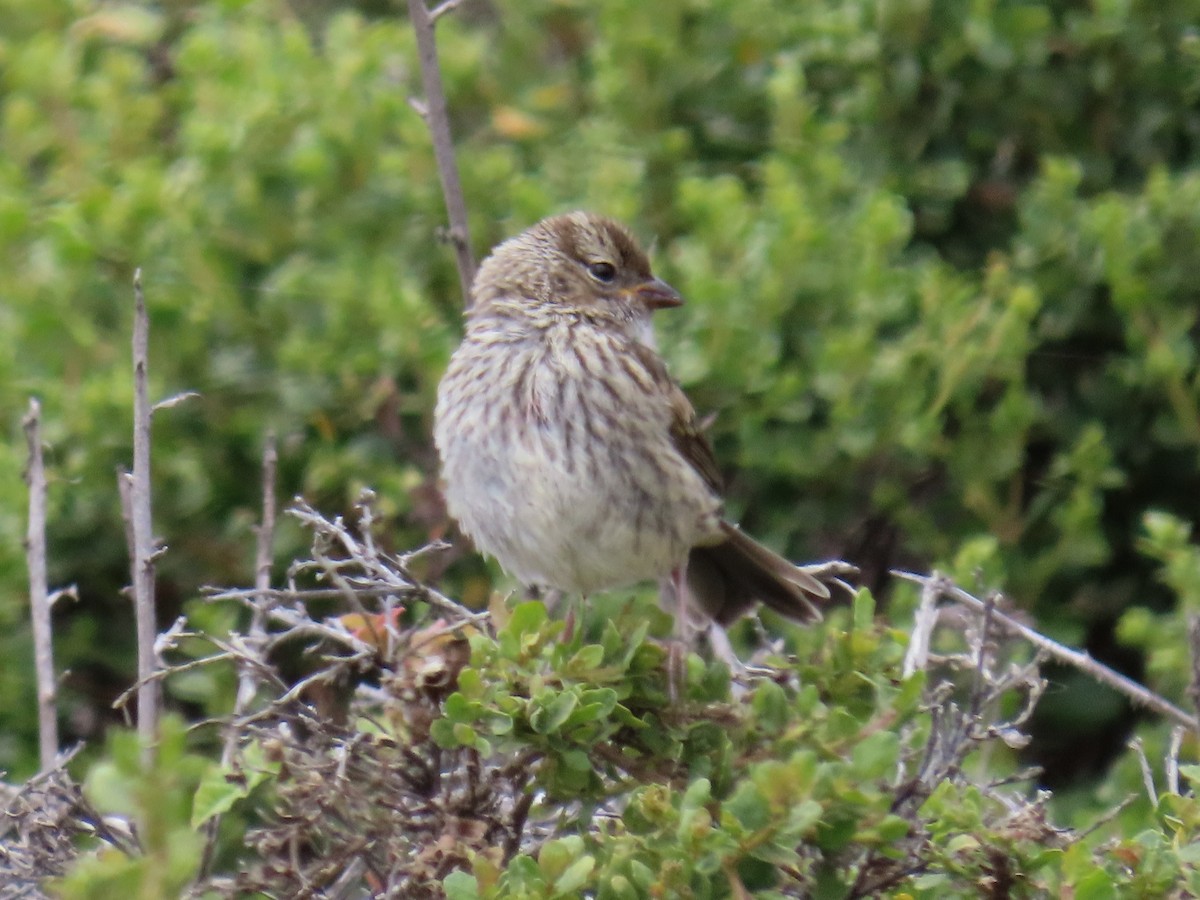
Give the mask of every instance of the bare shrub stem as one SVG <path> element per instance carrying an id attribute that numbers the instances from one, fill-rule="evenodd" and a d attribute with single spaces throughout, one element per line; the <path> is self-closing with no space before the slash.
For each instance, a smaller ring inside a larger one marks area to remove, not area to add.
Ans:
<path id="1" fill-rule="evenodd" d="M 1197 729 L 1197 721 L 1194 716 L 1143 686 L 1097 661 L 1085 653 L 1065 646 L 993 608 L 989 614 L 990 624 L 1012 635 L 1020 637 L 1057 662 L 1073 667 L 1126 697 L 1136 706 L 1153 711 L 1167 719 L 1193 730 Z M 894 570 L 893 575 L 933 591 L 940 597 L 945 597 L 968 607 L 978 613 L 983 613 L 988 604 L 963 590 L 935 572 L 930 576 Z"/>
<path id="2" fill-rule="evenodd" d="M 53 601 L 48 592 L 46 552 L 46 484 L 41 433 L 40 403 L 31 397 L 28 412 L 23 421 L 28 447 L 28 463 L 26 478 L 29 489 L 29 509 L 26 548 L 35 657 L 41 772 L 48 772 L 54 767 L 59 743 L 56 702 L 57 688 L 53 659 L 51 609 Z"/>
<path id="3" fill-rule="evenodd" d="M 155 598 L 155 565 L 156 553 L 152 529 L 150 461 L 152 411 L 148 396 L 148 358 L 149 326 L 139 267 L 134 276 L 135 311 L 132 347 L 134 378 L 134 412 L 133 467 L 130 489 L 130 516 L 133 537 L 132 558 L 133 591 L 136 620 L 138 660 L 138 730 L 150 759 L 154 757 L 153 744 L 157 728 L 160 689 L 158 680 L 153 677 L 156 666 L 154 647 L 157 633 Z"/>
<path id="4" fill-rule="evenodd" d="M 431 11 L 425 4 L 425 0 L 407 0 L 410 18 L 416 39 L 425 101 L 419 108 L 430 130 L 449 221 L 449 238 L 454 248 L 465 308 L 470 306 L 470 291 L 475 272 L 466 207 L 458 170 L 438 59 L 434 28 L 436 19 L 454 8 L 458 2 L 444 2 Z"/>

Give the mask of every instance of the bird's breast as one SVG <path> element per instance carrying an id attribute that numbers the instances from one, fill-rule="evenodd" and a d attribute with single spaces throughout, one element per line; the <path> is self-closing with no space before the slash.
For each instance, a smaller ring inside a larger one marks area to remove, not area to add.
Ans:
<path id="1" fill-rule="evenodd" d="M 450 511 L 483 550 L 524 583 L 545 585 L 572 592 L 588 593 L 667 575 L 710 526 L 719 503 L 670 442 L 668 414 L 651 377 L 604 335 L 577 325 L 530 341 L 509 343 L 502 354 L 487 351 L 488 343 L 463 342 L 440 388 L 435 430 Z"/>

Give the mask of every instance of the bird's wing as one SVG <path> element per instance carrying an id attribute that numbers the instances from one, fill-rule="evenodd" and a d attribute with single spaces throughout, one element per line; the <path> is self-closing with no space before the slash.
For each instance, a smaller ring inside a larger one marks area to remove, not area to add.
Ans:
<path id="1" fill-rule="evenodd" d="M 656 381 L 662 385 L 667 398 L 670 416 L 669 433 L 674 446 L 681 455 L 701 476 L 715 495 L 722 496 L 725 488 L 724 481 L 710 444 L 698 425 L 694 409 L 682 389 L 671 377 L 662 359 L 650 348 L 638 343 L 633 346 L 640 362 Z"/>

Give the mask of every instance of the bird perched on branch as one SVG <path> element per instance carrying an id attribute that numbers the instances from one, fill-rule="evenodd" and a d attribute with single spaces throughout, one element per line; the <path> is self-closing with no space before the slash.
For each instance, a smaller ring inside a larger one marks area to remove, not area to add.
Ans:
<path id="1" fill-rule="evenodd" d="M 582 596 L 655 578 L 677 599 L 677 620 L 685 613 L 725 626 L 761 603 L 786 616 L 805 622 L 821 618 L 817 605 L 830 596 L 825 584 L 755 541 L 722 516 L 722 477 L 690 404 L 656 349 L 651 314 L 683 304 L 678 291 L 654 276 L 647 257 L 624 226 L 598 215 L 578 212 L 546 219 L 496 247 L 477 271 L 465 335 L 439 387 L 434 436 L 441 460 L 448 509 L 477 546 L 523 583 Z"/>

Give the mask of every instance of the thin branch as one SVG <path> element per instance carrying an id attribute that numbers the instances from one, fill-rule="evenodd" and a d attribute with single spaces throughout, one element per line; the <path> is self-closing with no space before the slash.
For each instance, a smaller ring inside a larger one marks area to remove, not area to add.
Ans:
<path id="1" fill-rule="evenodd" d="M 1165 760 L 1165 771 L 1167 791 L 1176 795 L 1180 794 L 1179 763 L 1180 754 L 1187 730 L 1180 726 L 1176 726 L 1172 730 L 1168 751 Z"/>
<path id="2" fill-rule="evenodd" d="M 1187 634 L 1191 665 L 1191 677 L 1188 690 L 1189 699 L 1196 710 L 1200 713 L 1200 615 L 1190 615 L 1187 620 Z"/>
<path id="3" fill-rule="evenodd" d="M 28 464 L 26 479 L 29 489 L 29 512 L 26 543 L 27 565 L 29 575 L 31 612 L 35 657 L 41 772 L 48 772 L 54 767 L 59 743 L 56 706 L 57 686 L 54 672 L 51 612 L 52 600 L 48 593 L 46 551 L 46 484 L 43 455 L 39 402 L 31 397 L 28 412 L 23 421 L 28 447 Z"/>
<path id="4" fill-rule="evenodd" d="M 152 409 L 152 413 L 156 413 L 163 410 L 171 409 L 188 400 L 198 398 L 201 396 L 198 392 L 192 391 L 185 391 L 155 403 Z"/>
<path id="5" fill-rule="evenodd" d="M 1128 742 L 1127 747 L 1134 752 L 1138 762 L 1143 781 L 1143 785 L 1152 806 L 1157 807 L 1159 800 L 1158 794 L 1156 789 L 1150 764 L 1145 753 L 1143 744 L 1140 738 L 1135 737 Z"/>
<path id="6" fill-rule="evenodd" d="M 1078 843 L 1083 841 L 1091 835 L 1117 818 L 1126 809 L 1136 801 L 1136 795 L 1130 795 L 1125 798 L 1117 805 L 1099 817 L 1086 828 L 1075 835 L 1075 842 Z"/>
<path id="7" fill-rule="evenodd" d="M 122 519 L 124 527 L 130 572 L 130 591 L 136 578 L 135 574 L 136 570 L 134 550 L 136 544 L 133 527 L 132 488 L 132 475 L 125 470 L 117 469 L 118 489 Z"/>
<path id="8" fill-rule="evenodd" d="M 902 673 L 905 678 L 926 668 L 929 656 L 931 637 L 938 620 L 938 605 L 939 593 L 933 583 L 928 583 L 922 586 L 919 606 L 916 613 L 904 662 Z"/>
<path id="9" fill-rule="evenodd" d="M 174 665 L 169 668 L 160 668 L 153 671 L 148 677 L 157 683 L 162 681 L 169 677 L 223 661 L 236 658 L 232 652 L 224 652 Z M 115 698 L 111 705 L 113 709 L 122 709 L 136 693 L 140 693 L 144 685 L 141 681 L 128 688 Z M 201 635 L 188 635 L 193 638 Z"/>
<path id="10" fill-rule="evenodd" d="M 269 605 L 272 553 L 277 506 L 276 495 L 277 451 L 275 437 L 272 433 L 267 436 L 263 452 L 262 469 L 262 519 L 257 531 L 255 566 L 255 580 L 256 602 L 253 606 L 247 638 L 250 647 L 261 647 L 266 639 L 265 608 Z M 241 665 L 239 673 L 238 689 L 235 704 L 235 717 L 243 715 L 254 698 L 257 688 L 257 679 L 252 667 Z M 226 745 L 226 764 L 232 756 L 233 746 Z"/>
<path id="11" fill-rule="evenodd" d="M 470 307 L 475 264 L 471 249 L 469 226 L 456 160 L 438 59 L 434 28 L 436 18 L 450 11 L 456 4 L 444 1 L 432 13 L 422 0 L 408 0 L 409 13 L 417 44 L 424 94 L 424 118 L 430 130 L 449 221 L 449 238 L 455 250 L 457 267 L 466 308 Z"/>
<path id="12" fill-rule="evenodd" d="M 997 610 L 991 612 L 992 624 L 1010 634 L 1021 637 L 1043 652 L 1050 658 L 1083 671 L 1099 682 L 1122 694 L 1137 706 L 1148 709 L 1172 721 L 1194 730 L 1198 727 L 1196 718 L 1143 686 L 1097 661 L 1087 654 L 1065 646 L 1026 626 Z M 894 570 L 890 573 L 897 577 L 924 586 L 932 581 L 941 595 L 954 600 L 980 613 L 984 612 L 986 604 L 937 574 L 926 576 L 908 572 Z"/>
<path id="13" fill-rule="evenodd" d="M 455 10 L 462 4 L 463 0 L 444 0 L 430 11 L 429 16 L 434 23 L 442 16 Z"/>
<path id="14" fill-rule="evenodd" d="M 310 589 L 270 588 L 263 590 L 257 588 L 237 589 L 222 589 L 211 586 L 205 586 L 200 589 L 206 600 L 213 602 L 232 600 L 242 602 L 253 608 L 254 604 L 260 600 L 296 602 L 345 598 L 345 591 L 337 588 L 314 588 Z M 381 587 L 356 587 L 351 589 L 360 597 L 369 598 L 393 596 L 398 593 L 397 588 L 389 585 Z"/>
<path id="15" fill-rule="evenodd" d="M 263 516 L 257 535 L 256 556 L 256 573 L 255 586 L 257 590 L 262 591 L 269 589 L 270 583 L 276 513 L 276 484 L 278 456 L 275 436 L 272 431 L 267 436 L 264 448 L 262 470 L 262 493 Z"/>
<path id="16" fill-rule="evenodd" d="M 157 630 L 155 606 L 155 550 L 152 529 L 150 459 L 152 410 L 148 397 L 148 358 L 149 326 L 139 267 L 134 276 L 135 312 L 132 347 L 134 375 L 134 422 L 132 483 L 130 489 L 130 512 L 133 536 L 133 590 L 137 630 L 138 674 L 138 729 L 149 762 L 154 756 L 153 743 L 157 729 L 160 686 L 153 676 L 156 668 L 154 647 Z"/>

